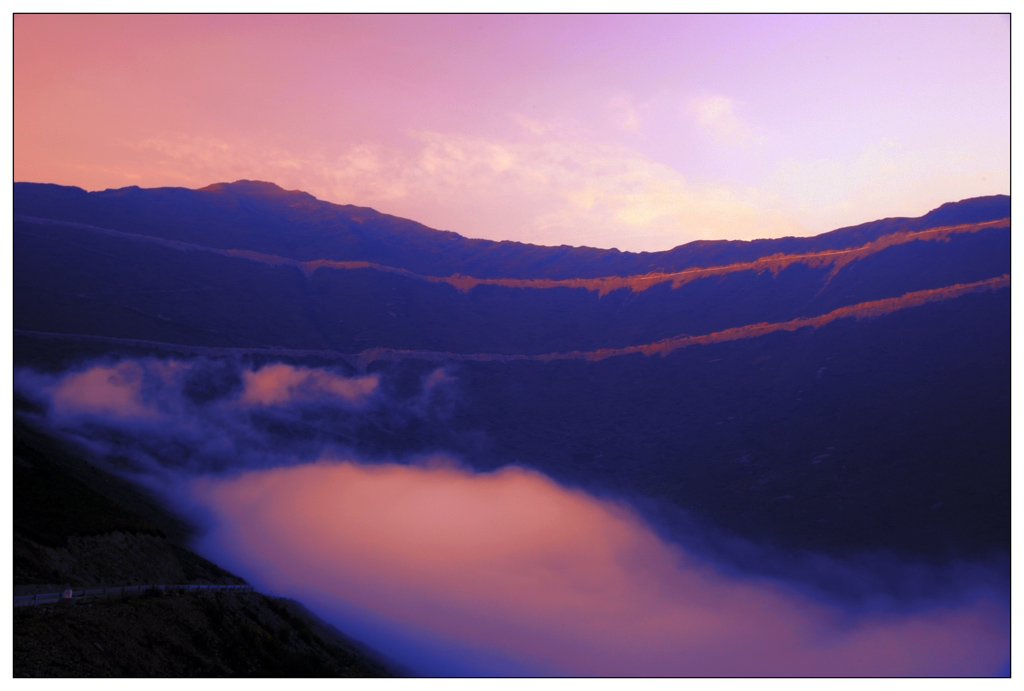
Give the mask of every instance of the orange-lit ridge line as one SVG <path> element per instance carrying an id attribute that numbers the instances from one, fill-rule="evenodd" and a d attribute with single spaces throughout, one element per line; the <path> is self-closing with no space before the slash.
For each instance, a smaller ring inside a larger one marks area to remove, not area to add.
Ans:
<path id="1" fill-rule="evenodd" d="M 433 283 L 446 283 L 465 293 L 480 285 L 492 285 L 515 288 L 543 289 L 558 288 L 579 288 L 597 292 L 600 298 L 617 289 L 628 288 L 634 292 L 641 292 L 657 284 L 671 282 L 673 289 L 700 278 L 743 271 L 770 272 L 774 275 L 791 265 L 801 263 L 814 267 L 832 266 L 828 280 L 847 264 L 889 247 L 915 241 L 948 241 L 951 235 L 959 233 L 973 233 L 988 229 L 1006 228 L 1010 226 L 1010 218 L 977 223 L 937 227 L 922 231 L 908 231 L 892 233 L 855 248 L 798 254 L 776 254 L 751 261 L 719 266 L 688 269 L 675 272 L 654 272 L 642 275 L 560 279 L 481 278 L 456 274 L 444 277 L 423 275 L 404 269 L 362 261 L 311 260 L 303 261 L 248 250 L 222 249 L 129 233 L 72 222 L 58 221 L 18 215 L 15 220 L 46 224 L 61 225 L 153 243 L 180 250 L 198 250 L 270 265 L 297 267 L 309 278 L 318 269 L 350 270 L 367 269 L 396 274 Z"/>
<path id="2" fill-rule="evenodd" d="M 641 292 L 660 283 L 671 282 L 674 289 L 699 278 L 742 271 L 770 272 L 775 275 L 792 264 L 802 263 L 812 267 L 833 266 L 829 279 L 847 264 L 889 247 L 915 241 L 947 241 L 951 235 L 959 233 L 974 233 L 982 230 L 1010 227 L 1010 218 L 979 223 L 937 227 L 922 231 L 908 231 L 889 234 L 856 248 L 788 255 L 779 253 L 751 261 L 719 266 L 688 269 L 675 272 L 654 272 L 640 275 L 561 279 L 481 278 L 458 275 L 442 277 L 419 275 L 407 270 L 359 261 L 316 260 L 300 263 L 307 276 L 320 268 L 337 269 L 353 269 L 368 268 L 396 273 L 435 283 L 447 283 L 462 292 L 468 292 L 479 285 L 495 285 L 504 287 L 541 289 L 556 288 L 580 288 L 598 292 L 599 298 L 617 289 L 628 288 L 634 292 Z"/>
<path id="3" fill-rule="evenodd" d="M 660 340 L 649 344 L 604 349 L 535 355 L 486 353 L 467 354 L 427 351 L 400 350 L 384 348 L 367 349 L 353 356 L 362 370 L 371 362 L 382 360 L 397 360 L 408 358 L 429 360 L 506 361 L 529 360 L 546 362 L 556 360 L 577 360 L 596 361 L 627 354 L 664 355 L 687 346 L 753 338 L 779 331 L 794 331 L 807 327 L 817 328 L 838 319 L 851 318 L 863 319 L 884 315 L 903 309 L 957 297 L 968 293 L 1002 289 L 1010 286 L 1010 275 L 1005 275 L 976 282 L 911 292 L 899 297 L 881 299 L 842 307 L 825 314 L 812 317 L 800 317 L 785 322 L 771 323 L 765 322 L 726 329 L 722 331 L 696 336 L 683 335 Z"/>
<path id="4" fill-rule="evenodd" d="M 58 333 L 16 329 L 13 334 L 40 338 L 64 340 L 69 339 L 124 344 L 186 352 L 209 354 L 262 354 L 280 356 L 313 356 L 344 359 L 363 371 L 373 361 L 411 358 L 432 361 L 546 361 L 575 359 L 594 361 L 627 354 L 662 355 L 687 346 L 756 337 L 777 331 L 793 331 L 806 327 L 816 328 L 840 318 L 868 318 L 891 313 L 901 309 L 958 297 L 965 294 L 1010 287 L 1010 275 L 1005 275 L 976 282 L 908 293 L 900 297 L 882 299 L 843 307 L 822 315 L 796 318 L 786 322 L 746 325 L 708 334 L 693 336 L 682 335 L 647 344 L 617 348 L 534 355 L 485 353 L 469 354 L 434 351 L 424 351 L 372 348 L 351 355 L 332 350 L 302 350 L 271 346 L 255 348 L 200 346 L 96 335 Z"/>

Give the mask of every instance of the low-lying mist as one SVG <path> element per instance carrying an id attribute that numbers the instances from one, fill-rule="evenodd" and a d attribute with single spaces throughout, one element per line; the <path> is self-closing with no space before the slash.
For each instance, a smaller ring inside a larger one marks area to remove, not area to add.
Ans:
<path id="1" fill-rule="evenodd" d="M 627 509 L 561 487 L 537 473 L 513 467 L 482 475 L 448 466 L 371 466 L 328 460 L 297 467 L 249 472 L 233 478 L 202 478 L 193 484 L 194 496 L 214 513 L 214 526 L 201 548 L 274 591 L 301 594 L 344 621 L 345 613 L 333 601 L 379 616 L 388 624 L 431 645 L 407 663 L 446 673 L 480 672 L 473 663 L 491 656 L 517 662 L 524 673 L 584 675 L 730 676 L 765 675 L 949 675 L 993 673 L 1005 656 L 1006 616 L 997 603 L 980 599 L 899 616 L 882 612 L 852 614 L 811 601 L 775 583 L 731 579 L 659 539 Z M 446 668 L 429 658 L 438 648 L 450 650 Z"/>
<path id="2" fill-rule="evenodd" d="M 440 450 L 412 455 L 386 449 L 370 455 L 357 443 L 361 427 L 385 416 L 438 421 L 457 390 L 457 376 L 441 368 L 426 373 L 410 394 L 397 398 L 382 375 L 345 376 L 332 370 L 276 363 L 257 366 L 233 359 L 162 360 L 153 358 L 97 361 L 60 375 L 16 370 L 15 390 L 35 405 L 36 422 L 89 448 L 100 464 L 157 492 L 167 504 L 202 525 L 194 549 L 267 592 L 300 599 L 330 621 L 418 673 L 434 675 L 824 676 L 991 675 L 1004 671 L 1009 657 L 1009 607 L 1004 594 L 987 586 L 980 566 L 944 573 L 955 584 L 933 597 L 852 607 L 814 594 L 789 581 L 737 574 L 658 534 L 627 504 L 561 486 L 537 471 L 512 465 L 482 474 Z M 827 567 L 876 579 L 871 559 Z"/>

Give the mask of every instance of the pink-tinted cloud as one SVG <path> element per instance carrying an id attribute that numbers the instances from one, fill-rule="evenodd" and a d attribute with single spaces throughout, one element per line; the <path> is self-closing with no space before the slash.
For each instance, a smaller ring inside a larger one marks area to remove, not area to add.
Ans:
<path id="1" fill-rule="evenodd" d="M 195 481 L 192 493 L 216 516 L 214 527 L 200 546 L 207 556 L 251 576 L 259 586 L 286 595 L 300 595 L 344 620 L 343 612 L 360 611 L 448 653 L 458 673 L 458 661 L 488 656 L 515 661 L 523 671 L 542 674 L 754 676 L 775 675 L 991 675 L 1009 658 L 1009 615 L 1005 607 L 981 597 L 900 614 L 881 611 L 853 614 L 801 596 L 767 580 L 730 578 L 659 539 L 625 508 L 561 487 L 536 472 L 513 468 L 477 476 L 441 461 L 418 466 L 374 465 L 324 461 L 316 464 Z M 388 639 L 370 640 L 388 653 Z"/>
<path id="2" fill-rule="evenodd" d="M 325 370 L 297 367 L 277 362 L 254 371 L 242 371 L 243 389 L 238 400 L 242 406 L 288 405 L 305 401 L 314 401 L 321 403 L 331 399 L 353 405 L 363 403 L 377 389 L 379 377 L 374 375 L 351 378 L 342 377 Z"/>
<path id="3" fill-rule="evenodd" d="M 43 388 L 53 407 L 53 413 L 59 417 L 88 414 L 116 419 L 155 419 L 170 412 L 181 418 L 185 415 L 186 400 L 184 394 L 185 378 L 193 367 L 191 363 L 174 360 L 143 359 L 122 361 L 111 364 L 98 364 L 54 378 Z M 379 381 L 378 375 L 344 377 L 326 369 L 298 367 L 282 363 L 272 363 L 257 369 L 239 368 L 241 391 L 222 400 L 226 406 L 230 401 L 244 408 L 259 406 L 290 406 L 295 404 L 342 405 L 353 407 L 364 405 L 377 389 Z M 444 382 L 443 373 L 431 380 L 432 386 Z M 30 379 L 38 379 L 40 375 L 26 375 Z"/>
<path id="4" fill-rule="evenodd" d="M 146 358 L 91 362 L 66 373 L 41 373 L 27 368 L 15 370 L 15 391 L 38 406 L 37 422 L 61 435 L 70 437 L 95 454 L 95 462 L 103 466 L 110 457 L 119 459 L 108 469 L 160 488 L 182 472 L 202 473 L 213 469 L 262 467 L 307 462 L 322 455 L 324 448 L 349 445 L 366 415 L 400 424 L 405 420 L 429 417 L 446 402 L 446 380 L 434 380 L 431 389 L 401 400 L 377 396 L 378 375 L 347 378 L 330 369 L 298 367 L 273 362 L 257 370 L 231 357 L 222 359 L 197 358 L 188 360 Z"/>
<path id="5" fill-rule="evenodd" d="M 157 407 L 143 399 L 142 393 L 144 369 L 138 362 L 126 361 L 109 366 L 96 366 L 82 371 L 69 374 L 58 381 L 51 391 L 54 413 L 62 416 L 84 414 L 108 416 L 124 419 L 155 418 L 161 414 Z"/>
<path id="6" fill-rule="evenodd" d="M 689 109 L 696 119 L 697 124 L 717 140 L 730 145 L 737 146 L 750 142 L 754 137 L 753 131 L 741 120 L 736 111 L 736 105 L 732 99 L 721 95 L 708 95 L 693 99 L 689 102 Z"/>
<path id="7" fill-rule="evenodd" d="M 445 368 L 441 367 L 434 370 L 425 378 L 423 387 L 425 392 L 429 393 L 435 388 L 455 381 L 455 379 Z"/>

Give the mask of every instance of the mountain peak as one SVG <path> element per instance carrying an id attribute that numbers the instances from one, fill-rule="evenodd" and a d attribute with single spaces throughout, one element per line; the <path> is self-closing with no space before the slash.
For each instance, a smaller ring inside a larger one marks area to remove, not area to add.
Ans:
<path id="1" fill-rule="evenodd" d="M 286 190 L 272 182 L 245 179 L 227 183 L 215 183 L 199 189 L 200 192 L 231 193 L 257 196 L 276 197 L 290 195 L 296 195 L 311 196 L 307 193 L 297 190 Z"/>

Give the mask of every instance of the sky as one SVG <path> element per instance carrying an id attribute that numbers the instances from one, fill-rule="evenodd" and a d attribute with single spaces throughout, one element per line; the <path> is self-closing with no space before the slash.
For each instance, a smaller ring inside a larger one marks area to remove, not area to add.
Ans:
<path id="1" fill-rule="evenodd" d="M 813 234 L 889 216 L 918 216 L 948 201 L 1010 191 L 1010 22 L 1006 15 L 793 15 L 235 16 L 15 15 L 14 20 L 14 179 L 102 189 L 133 185 L 201 187 L 217 182 L 259 178 L 336 203 L 366 206 L 470 237 L 656 251 L 699 239 L 744 239 Z"/>

